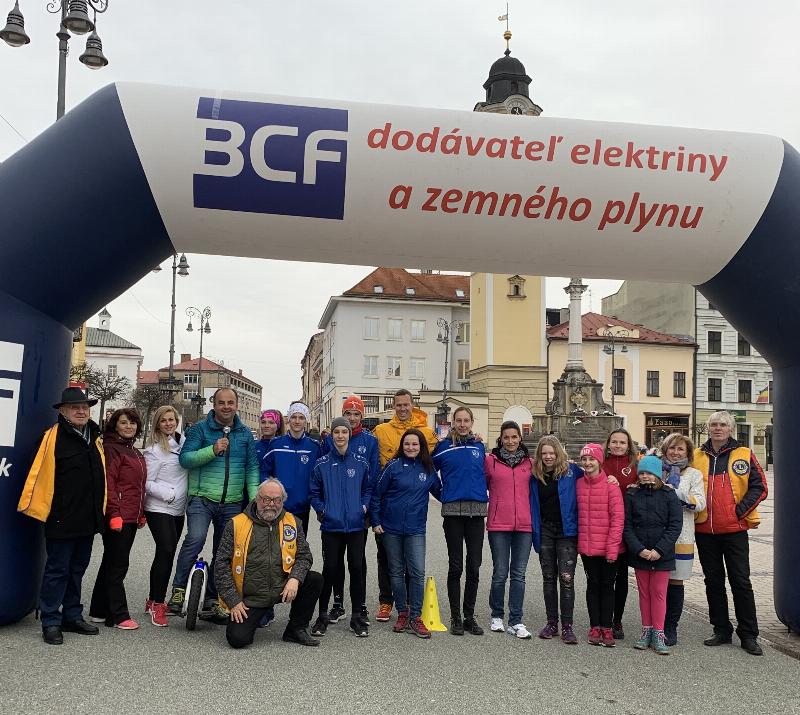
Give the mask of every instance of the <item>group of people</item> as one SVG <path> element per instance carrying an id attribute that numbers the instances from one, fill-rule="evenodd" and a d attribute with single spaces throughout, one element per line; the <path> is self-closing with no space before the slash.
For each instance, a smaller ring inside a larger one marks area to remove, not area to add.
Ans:
<path id="1" fill-rule="evenodd" d="M 379 600 L 376 621 L 387 622 L 396 614 L 393 630 L 431 638 L 422 616 L 429 496 L 439 500 L 448 558 L 447 590 L 451 635 L 484 635 L 475 610 L 485 533 L 492 557 L 489 628 L 524 640 L 533 637 L 523 621 L 526 571 L 532 548 L 540 558 L 546 621 L 537 636 L 574 645 L 575 572 L 579 554 L 585 571 L 590 644 L 612 647 L 625 636 L 621 623 L 628 594 L 628 568 L 635 569 L 643 631 L 633 647 L 665 654 L 677 643 L 685 580 L 691 577 L 695 541 L 705 578 L 713 635 L 703 643 L 713 647 L 733 640 L 724 577 L 730 582 L 742 648 L 760 656 L 755 603 L 749 577 L 748 529 L 758 525 L 757 504 L 767 496 L 766 478 L 752 451 L 732 440 L 733 418 L 728 412 L 713 413 L 708 421 L 709 440 L 697 450 L 685 434 L 667 436 L 658 453 L 641 457 L 630 434 L 622 428 L 610 433 L 605 445 L 586 444 L 574 464 L 555 435 L 542 436 L 531 455 L 516 422 L 504 422 L 489 454 L 468 407 L 455 409 L 448 436 L 439 441 L 407 389 L 394 394 L 394 416 L 370 432 L 363 427 L 364 405 L 357 396 L 348 397 L 321 443 L 308 436 L 309 410 L 302 402 L 292 403 L 285 418 L 280 410 L 264 410 L 258 441 L 237 416 L 238 396 L 232 388 L 217 389 L 208 416 L 183 435 L 173 406 L 160 407 L 154 415 L 149 442 L 142 454 L 134 445 L 144 425 L 134 409 L 116 410 L 101 435 L 88 414 L 93 401 L 75 387 L 63 391 L 57 423 L 42 436 L 18 509 L 44 523 L 47 556 L 39 599 L 44 642 L 62 644 L 63 633 L 98 634 L 97 622 L 129 631 L 140 627 L 129 612 L 124 585 L 132 546 L 139 529 L 148 526 L 156 545 L 145 610 L 155 626 L 168 626 L 168 614 L 182 612 L 189 574 L 214 524 L 212 568 L 204 606 L 211 620 L 226 625 L 226 640 L 236 649 L 252 644 L 257 628 L 269 625 L 279 602 L 292 605 L 283 640 L 316 647 L 330 626 L 345 617 L 345 575 L 349 574 L 350 630 L 359 638 L 370 634 L 365 548 L 370 528 L 376 541 Z M 79 596 L 95 533 L 102 533 L 104 550 L 86 621 Z M 307 540 L 312 509 L 319 524 L 323 566 L 318 573 Z M 174 563 L 172 590 L 166 597 Z"/>

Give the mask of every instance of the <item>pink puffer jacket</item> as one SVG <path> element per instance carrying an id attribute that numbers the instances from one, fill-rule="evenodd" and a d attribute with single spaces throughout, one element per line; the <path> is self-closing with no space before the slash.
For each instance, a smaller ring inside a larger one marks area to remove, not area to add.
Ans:
<path id="1" fill-rule="evenodd" d="M 576 485 L 578 516 L 578 552 L 590 556 L 603 556 L 609 560 L 616 560 L 619 554 L 623 552 L 622 537 L 624 522 L 624 505 L 619 487 L 608 483 L 606 474 L 602 470 L 599 474 L 591 477 L 587 476 L 577 480 Z"/>
<path id="2" fill-rule="evenodd" d="M 532 473 L 532 465 L 529 458 L 525 458 L 512 469 L 494 454 L 490 454 L 485 457 L 484 467 L 489 495 L 487 531 L 509 531 L 532 532 L 532 524 L 530 498 L 530 488 Z"/>

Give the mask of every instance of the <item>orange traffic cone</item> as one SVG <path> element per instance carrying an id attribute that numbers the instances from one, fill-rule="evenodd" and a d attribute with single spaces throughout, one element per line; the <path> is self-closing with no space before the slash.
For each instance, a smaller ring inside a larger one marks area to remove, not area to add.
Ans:
<path id="1" fill-rule="evenodd" d="M 422 620 L 429 631 L 436 632 L 445 632 L 449 629 L 441 622 L 436 585 L 433 577 L 428 577 L 426 580 L 422 610 Z"/>

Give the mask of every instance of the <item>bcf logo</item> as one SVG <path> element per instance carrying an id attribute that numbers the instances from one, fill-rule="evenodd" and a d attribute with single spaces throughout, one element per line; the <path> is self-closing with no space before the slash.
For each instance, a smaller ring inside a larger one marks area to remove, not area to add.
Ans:
<path id="1" fill-rule="evenodd" d="M 193 175 L 194 206 L 200 208 L 334 219 L 343 220 L 346 176 L 348 112 L 344 110 L 202 97 L 199 101 L 197 115 L 202 131 L 202 153 L 199 158 L 200 166 Z"/>

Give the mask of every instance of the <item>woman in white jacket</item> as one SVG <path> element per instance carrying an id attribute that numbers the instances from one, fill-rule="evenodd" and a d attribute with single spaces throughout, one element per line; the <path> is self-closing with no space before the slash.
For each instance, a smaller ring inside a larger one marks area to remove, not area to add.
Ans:
<path id="1" fill-rule="evenodd" d="M 179 463 L 179 455 L 186 437 L 177 432 L 178 416 L 173 406 L 161 406 L 153 415 L 150 444 L 144 451 L 147 468 L 145 511 L 147 522 L 156 544 L 156 550 L 150 573 L 149 596 L 146 603 L 146 613 L 150 613 L 152 623 L 157 626 L 168 626 L 167 615 L 166 593 L 180 536 L 183 530 L 188 480 L 188 473 Z"/>
<path id="2" fill-rule="evenodd" d="M 675 569 L 671 572 L 667 593 L 666 615 L 664 628 L 666 645 L 673 646 L 677 644 L 677 628 L 683 608 L 684 596 L 684 581 L 691 578 L 693 568 L 695 535 L 694 522 L 695 514 L 705 509 L 706 497 L 703 475 L 700 471 L 690 466 L 694 455 L 694 444 L 687 436 L 674 432 L 665 438 L 660 448 L 664 472 L 662 481 L 675 490 L 683 508 L 683 526 L 675 548 Z"/>

